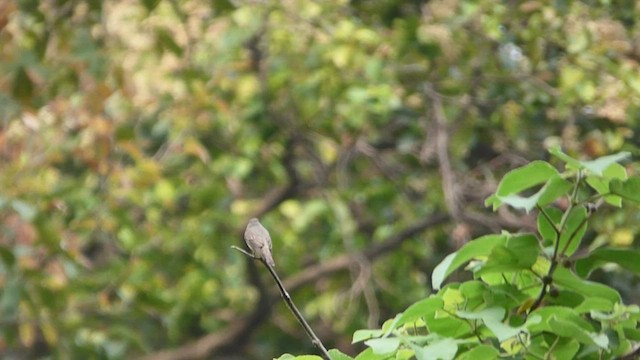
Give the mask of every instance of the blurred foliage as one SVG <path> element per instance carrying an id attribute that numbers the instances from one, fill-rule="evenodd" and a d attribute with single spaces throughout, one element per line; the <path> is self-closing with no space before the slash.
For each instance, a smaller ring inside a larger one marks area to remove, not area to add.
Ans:
<path id="1" fill-rule="evenodd" d="M 358 328 L 373 327 L 429 293 L 430 271 L 446 254 L 469 239 L 509 225 L 513 214 L 488 215 L 482 203 L 496 188 L 499 175 L 532 159 L 547 159 L 546 148 L 558 145 L 575 158 L 588 159 L 624 150 L 638 156 L 640 143 L 640 7 L 635 1 L 426 1 L 306 1 L 145 0 L 139 1 L 19 0 L 0 2 L 0 351 L 4 357 L 123 358 L 186 345 L 208 333 L 223 332 L 253 310 L 260 294 L 247 275 L 245 258 L 228 248 L 241 242 L 240 232 L 249 217 L 258 214 L 272 234 L 277 268 L 283 278 L 346 253 L 354 254 L 354 265 L 346 272 L 319 279 L 296 291 L 294 297 L 327 345 L 351 354 L 350 335 Z M 312 351 L 291 315 L 281 306 L 273 306 L 271 317 L 237 348 L 227 350 L 260 359 L 286 352 Z M 588 244 L 636 247 L 640 215 L 636 210 L 604 210 L 587 236 Z M 452 215 L 449 225 L 420 232 L 374 262 L 357 254 L 440 212 Z M 637 280 L 600 271 L 591 275 L 616 286 L 627 299 L 639 299 Z M 626 172 L 637 175 L 638 165 L 630 162 Z"/>

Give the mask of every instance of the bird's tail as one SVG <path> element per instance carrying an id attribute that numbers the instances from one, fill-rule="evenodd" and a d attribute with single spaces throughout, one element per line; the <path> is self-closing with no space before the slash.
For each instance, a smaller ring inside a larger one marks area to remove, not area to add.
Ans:
<path id="1" fill-rule="evenodd" d="M 263 253 L 264 261 L 268 264 L 273 267 L 275 267 L 275 263 L 273 259 L 272 255 L 270 251 L 263 251 Z"/>

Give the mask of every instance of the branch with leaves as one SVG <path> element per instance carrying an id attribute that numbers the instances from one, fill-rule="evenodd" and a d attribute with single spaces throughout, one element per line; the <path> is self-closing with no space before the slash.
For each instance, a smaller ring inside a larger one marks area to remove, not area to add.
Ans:
<path id="1" fill-rule="evenodd" d="M 612 287 L 586 279 L 591 271 L 608 263 L 615 263 L 625 270 L 640 274 L 639 251 L 629 248 L 582 248 L 580 258 L 575 255 L 580 247 L 594 211 L 604 203 L 618 207 L 624 202 L 640 204 L 640 177 L 628 176 L 626 169 L 620 162 L 629 158 L 629 153 L 621 153 L 587 161 L 574 159 L 556 148 L 549 152 L 565 164 L 561 172 L 548 162 L 536 161 L 510 171 L 501 180 L 495 193 L 485 201 L 495 210 L 505 205 L 528 213 L 537 208 L 537 232 L 500 233 L 482 236 L 469 242 L 443 260 L 433 271 L 432 286 L 438 292 L 417 302 L 388 322 L 380 329 L 355 331 L 354 341 L 364 341 L 373 353 L 391 357 L 402 352 L 402 357 L 463 359 L 518 357 L 540 359 L 555 358 L 598 359 L 633 358 L 640 347 L 637 335 L 640 317 L 637 306 L 623 304 L 621 294 Z M 473 275 L 473 280 L 445 284 L 446 277 L 465 266 Z M 616 341 L 610 341 L 614 332 Z"/>

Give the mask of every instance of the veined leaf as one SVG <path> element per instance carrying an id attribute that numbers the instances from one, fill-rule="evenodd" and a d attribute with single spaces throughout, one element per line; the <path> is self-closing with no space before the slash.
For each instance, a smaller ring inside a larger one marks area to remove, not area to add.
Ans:
<path id="1" fill-rule="evenodd" d="M 433 313 L 438 310 L 443 308 L 444 304 L 443 300 L 439 297 L 431 296 L 431 297 L 421 300 L 415 303 L 410 306 L 402 313 L 400 318 L 397 323 L 398 327 L 406 323 L 413 322 L 423 317 L 428 314 Z"/>
<path id="2" fill-rule="evenodd" d="M 507 204 L 514 208 L 524 210 L 528 213 L 530 211 L 537 205 L 543 206 L 553 202 L 560 197 L 568 193 L 571 188 L 571 183 L 565 180 L 558 175 L 553 175 L 548 180 L 543 187 L 534 194 L 527 197 L 515 194 L 501 195 L 497 193 L 489 197 L 485 202 L 485 206 L 492 205 L 493 211 L 503 204 Z"/>
<path id="3" fill-rule="evenodd" d="M 582 279 L 569 270 L 562 267 L 558 267 L 555 272 L 553 278 L 554 283 L 588 297 L 600 297 L 608 300 L 612 302 L 621 302 L 620 294 L 617 291 L 610 287 L 602 284 Z"/>
<path id="4" fill-rule="evenodd" d="M 586 219 L 587 215 L 587 210 L 583 207 L 577 207 L 572 209 L 566 220 L 565 227 L 561 232 L 559 248 L 561 252 L 566 246 L 566 251 L 563 255 L 571 256 L 579 246 L 586 231 L 587 225 Z"/>
<path id="5" fill-rule="evenodd" d="M 577 169 L 585 169 L 594 174 L 599 176 L 603 176 L 605 170 L 615 163 L 617 163 L 627 158 L 631 155 L 630 152 L 622 152 L 615 154 L 605 156 L 589 161 L 583 161 L 575 159 L 564 153 L 563 153 L 559 147 L 555 147 L 550 150 L 551 154 L 557 157 L 565 162 L 569 168 Z"/>
<path id="6" fill-rule="evenodd" d="M 430 343 L 429 345 L 422 347 L 411 345 L 415 352 L 417 360 L 430 360 L 434 359 L 447 360 L 451 360 L 455 358 L 455 354 L 457 353 L 459 340 L 449 338 L 445 338 L 439 341 Z"/>
<path id="7" fill-rule="evenodd" d="M 563 337 L 572 338 L 577 340 L 582 343 L 589 345 L 595 345 L 601 348 L 606 349 L 609 343 L 609 341 L 606 335 L 588 331 L 571 321 L 570 321 L 553 316 L 548 321 L 551 332 Z"/>
<path id="8" fill-rule="evenodd" d="M 586 277 L 595 269 L 607 263 L 615 263 L 628 270 L 632 271 L 637 274 L 640 274 L 640 250 L 634 249 L 601 248 L 600 248 L 590 253 L 587 257 L 577 260 L 575 264 L 576 271 L 581 277 Z"/>
<path id="9" fill-rule="evenodd" d="M 432 285 L 433 289 L 440 289 L 441 285 L 448 275 L 470 260 L 482 256 L 488 256 L 496 245 L 505 244 L 508 237 L 508 235 L 503 234 L 499 235 L 487 235 L 471 241 L 466 244 L 459 250 L 445 257 L 435 268 L 432 275 Z"/>
<path id="10" fill-rule="evenodd" d="M 610 188 L 611 192 L 620 196 L 625 199 L 638 203 L 640 203 L 640 177 L 634 177 L 624 181 L 617 179 L 613 179 L 610 183 Z"/>
<path id="11" fill-rule="evenodd" d="M 400 343 L 400 339 L 395 337 L 390 337 L 386 338 L 381 338 L 373 339 L 365 341 L 366 345 L 372 348 L 373 352 L 376 354 L 387 354 L 395 351 L 399 347 Z"/>

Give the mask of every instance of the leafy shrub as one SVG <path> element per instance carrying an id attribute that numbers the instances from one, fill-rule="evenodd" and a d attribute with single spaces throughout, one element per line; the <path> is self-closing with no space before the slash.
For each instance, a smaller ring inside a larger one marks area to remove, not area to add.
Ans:
<path id="1" fill-rule="evenodd" d="M 433 271 L 432 286 L 438 292 L 415 303 L 383 325 L 382 329 L 357 330 L 352 338 L 354 342 L 364 341 L 368 348 L 355 359 L 494 359 L 501 358 L 524 359 L 611 359 L 631 356 L 640 346 L 640 309 L 637 305 L 625 306 L 618 291 L 604 284 L 586 280 L 593 270 L 611 262 L 633 273 L 640 273 L 640 251 L 624 248 L 601 247 L 587 250 L 586 254 L 576 255 L 591 218 L 604 202 L 620 208 L 623 202 L 640 203 L 640 177 L 627 177 L 626 169 L 618 163 L 628 157 L 630 153 L 620 153 L 588 161 L 580 161 L 570 157 L 557 148 L 550 151 L 552 155 L 565 164 L 562 172 L 546 161 L 535 161 L 506 173 L 495 193 L 485 201 L 495 210 L 504 205 L 527 211 L 537 210 L 537 233 L 508 233 L 486 235 L 469 242 L 443 260 Z M 448 276 L 462 267 L 473 274 L 472 280 L 443 284 Z M 332 350 L 332 359 L 352 359 L 336 350 Z M 280 359 L 294 358 L 287 354 Z M 317 357 L 305 356 L 298 359 Z"/>

